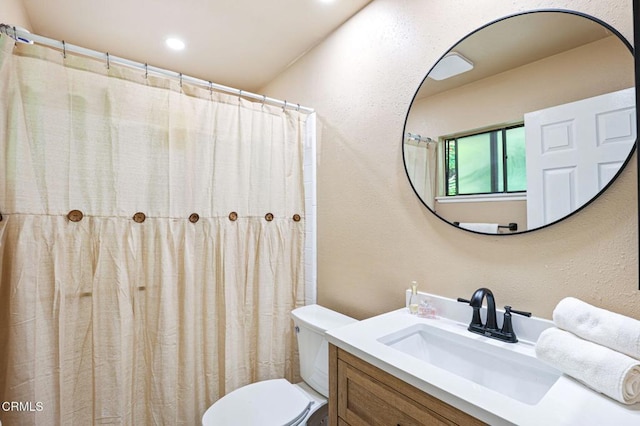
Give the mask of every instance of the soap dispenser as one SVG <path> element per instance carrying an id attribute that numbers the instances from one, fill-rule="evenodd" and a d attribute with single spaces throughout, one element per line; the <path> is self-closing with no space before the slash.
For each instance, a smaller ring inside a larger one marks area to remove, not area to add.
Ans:
<path id="1" fill-rule="evenodd" d="M 417 283 L 416 281 L 412 281 L 411 286 L 411 294 L 410 296 L 408 305 L 409 309 L 409 313 L 413 315 L 417 314 L 418 310 L 419 303 L 417 291 Z"/>

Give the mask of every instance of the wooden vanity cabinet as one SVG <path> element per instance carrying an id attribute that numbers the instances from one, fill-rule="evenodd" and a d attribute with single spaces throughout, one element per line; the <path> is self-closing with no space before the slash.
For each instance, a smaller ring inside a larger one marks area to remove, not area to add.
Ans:
<path id="1" fill-rule="evenodd" d="M 376 425 L 393 426 L 444 425 L 484 425 L 481 421 L 435 398 L 347 352 L 330 344 L 329 349 L 329 383 L 330 387 L 329 410 L 330 426 L 372 426 Z"/>

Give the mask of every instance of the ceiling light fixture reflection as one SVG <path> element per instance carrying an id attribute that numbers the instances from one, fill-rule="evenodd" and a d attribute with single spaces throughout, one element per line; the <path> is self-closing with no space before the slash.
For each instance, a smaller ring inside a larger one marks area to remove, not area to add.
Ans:
<path id="1" fill-rule="evenodd" d="M 435 80 L 443 80 L 463 73 L 473 69 L 473 63 L 463 56 L 456 52 L 451 52 L 441 59 L 430 72 L 428 76 Z"/>
<path id="2" fill-rule="evenodd" d="M 171 37 L 170 37 L 165 40 L 166 45 L 171 49 L 174 50 L 183 50 L 185 47 L 185 43 L 181 40 L 177 38 Z"/>

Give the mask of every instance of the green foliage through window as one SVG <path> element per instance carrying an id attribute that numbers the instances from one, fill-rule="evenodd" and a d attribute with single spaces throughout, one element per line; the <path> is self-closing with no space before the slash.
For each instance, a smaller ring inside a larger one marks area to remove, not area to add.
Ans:
<path id="1" fill-rule="evenodd" d="M 445 159 L 447 183 L 446 188 L 446 196 L 499 193 L 526 191 L 526 163 L 524 125 L 520 125 L 462 137 L 445 140 Z"/>

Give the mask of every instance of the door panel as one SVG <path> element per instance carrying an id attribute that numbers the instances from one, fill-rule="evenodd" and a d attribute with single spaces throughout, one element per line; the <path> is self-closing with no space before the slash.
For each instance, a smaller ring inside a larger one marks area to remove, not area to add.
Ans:
<path id="1" fill-rule="evenodd" d="M 527 216 L 529 229 L 540 227 L 566 216 L 592 199 L 616 174 L 624 162 L 636 139 L 635 104 L 635 88 L 624 90 L 525 114 L 525 132 L 527 151 Z"/>

